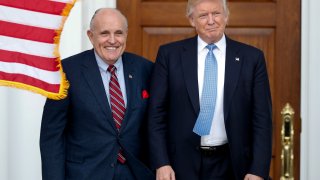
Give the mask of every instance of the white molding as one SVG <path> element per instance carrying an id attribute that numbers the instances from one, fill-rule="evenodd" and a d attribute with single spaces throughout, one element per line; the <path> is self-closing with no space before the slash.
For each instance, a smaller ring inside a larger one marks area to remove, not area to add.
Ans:
<path id="1" fill-rule="evenodd" d="M 320 12 L 318 9 L 320 6 L 320 1 L 317 0 L 302 1 L 302 29 L 301 70 L 301 116 L 302 122 L 301 145 L 301 160 L 300 164 L 301 170 L 300 180 L 307 180 L 320 179 L 320 172 L 318 166 L 320 159 L 320 143 L 319 139 L 320 135 L 320 113 L 319 109 L 320 105 L 320 82 L 318 77 L 320 76 L 319 46 L 320 38 L 320 27 L 319 20 Z"/>

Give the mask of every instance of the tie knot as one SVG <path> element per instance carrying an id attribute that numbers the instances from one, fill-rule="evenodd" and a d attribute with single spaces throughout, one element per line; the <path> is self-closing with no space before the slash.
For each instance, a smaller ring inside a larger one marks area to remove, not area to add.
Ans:
<path id="1" fill-rule="evenodd" d="M 209 44 L 205 47 L 210 51 L 211 51 L 216 48 L 216 45 L 214 44 Z"/>
<path id="2" fill-rule="evenodd" d="M 111 74 L 115 72 L 116 68 L 114 65 L 109 65 L 108 69 L 106 70 L 111 73 Z"/>

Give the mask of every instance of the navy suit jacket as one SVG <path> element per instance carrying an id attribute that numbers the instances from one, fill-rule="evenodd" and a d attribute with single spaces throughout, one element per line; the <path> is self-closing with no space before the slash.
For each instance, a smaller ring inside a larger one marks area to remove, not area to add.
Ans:
<path id="1" fill-rule="evenodd" d="M 117 154 L 121 146 L 128 163 L 133 171 L 137 179 L 154 179 L 152 172 L 142 163 L 143 157 L 146 157 L 146 140 L 144 140 L 146 131 L 146 111 L 148 98 L 142 98 L 142 92 L 149 89 L 149 79 L 152 69 L 153 64 L 139 56 L 127 52 L 122 55 L 127 98 L 127 106 L 125 116 L 119 134 L 114 123 L 110 108 L 93 50 L 89 50 L 68 58 L 62 61 L 64 71 L 70 84 L 67 98 L 59 101 L 47 99 L 44 109 L 41 128 L 40 142 L 40 146 L 42 162 L 42 172 L 44 180 L 92 180 L 113 179 L 115 162 L 117 164 Z"/>
<path id="2" fill-rule="evenodd" d="M 194 133 L 193 129 L 200 110 L 199 99 L 197 71 L 197 37 L 192 38 L 160 46 L 158 53 L 151 81 L 149 112 L 148 124 L 149 128 L 149 140 L 151 156 L 151 164 L 153 168 L 158 168 L 164 165 L 171 165 L 178 180 L 189 179 L 195 180 L 199 178 L 201 159 L 199 150 L 200 142 L 200 136 Z M 262 51 L 256 48 L 232 40 L 226 37 L 226 57 L 224 91 L 224 117 L 225 125 L 230 151 L 232 164 L 236 179 L 243 179 L 247 173 L 251 173 L 268 179 L 271 158 L 272 134 L 272 115 L 271 98 L 268 78 L 264 56 Z"/>

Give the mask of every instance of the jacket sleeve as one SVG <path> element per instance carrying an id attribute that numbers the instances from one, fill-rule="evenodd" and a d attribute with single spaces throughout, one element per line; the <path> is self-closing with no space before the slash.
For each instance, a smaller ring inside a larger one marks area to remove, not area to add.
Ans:
<path id="1" fill-rule="evenodd" d="M 271 96 L 268 77 L 264 56 L 262 52 L 259 53 L 258 62 L 256 65 L 254 73 L 253 90 L 253 103 L 252 107 L 253 113 L 252 126 L 253 132 L 253 157 L 250 170 L 249 174 L 250 173 L 260 176 L 268 180 L 271 159 L 272 153 L 272 109 Z"/>
<path id="2" fill-rule="evenodd" d="M 167 60 L 164 54 L 165 54 L 162 48 L 160 47 L 155 64 L 154 65 L 154 70 L 152 74 L 150 90 L 150 99 L 148 115 L 148 123 L 149 145 L 150 157 L 151 165 L 152 169 L 156 169 L 162 166 L 170 164 L 168 155 L 167 150 L 166 134 L 167 130 L 167 118 L 166 120 L 167 115 L 168 87 L 168 73 Z"/>
<path id="3" fill-rule="evenodd" d="M 64 131 L 66 127 L 69 102 L 69 97 L 64 98 L 66 99 L 60 100 L 53 100 L 47 99 L 44 108 L 42 119 L 40 137 L 40 147 L 42 166 L 42 180 L 65 180 L 65 135 Z"/>

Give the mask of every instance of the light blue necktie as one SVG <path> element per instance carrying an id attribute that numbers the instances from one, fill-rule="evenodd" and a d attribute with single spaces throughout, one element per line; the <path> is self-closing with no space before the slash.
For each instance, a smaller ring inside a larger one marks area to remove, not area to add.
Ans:
<path id="1" fill-rule="evenodd" d="M 209 51 L 206 57 L 205 62 L 204 80 L 200 105 L 200 112 L 198 116 L 197 120 L 193 129 L 194 130 L 192 131 L 201 136 L 208 135 L 209 135 L 213 118 L 214 114 L 215 106 L 216 102 L 217 86 L 217 62 L 215 57 L 213 53 L 213 49 L 217 48 L 214 44 L 210 44 L 205 47 L 210 50 Z"/>

